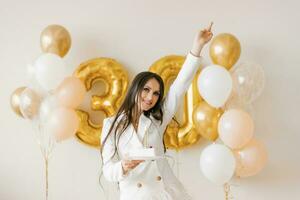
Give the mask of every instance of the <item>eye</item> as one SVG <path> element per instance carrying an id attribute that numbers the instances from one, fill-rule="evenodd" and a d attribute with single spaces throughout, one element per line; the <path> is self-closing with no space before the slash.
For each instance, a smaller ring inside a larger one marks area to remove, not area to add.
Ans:
<path id="1" fill-rule="evenodd" d="M 160 93 L 158 92 L 154 92 L 154 95 L 159 96 L 160 96 Z"/>
<path id="2" fill-rule="evenodd" d="M 143 88 L 144 91 L 149 92 L 151 90 L 148 88 Z"/>

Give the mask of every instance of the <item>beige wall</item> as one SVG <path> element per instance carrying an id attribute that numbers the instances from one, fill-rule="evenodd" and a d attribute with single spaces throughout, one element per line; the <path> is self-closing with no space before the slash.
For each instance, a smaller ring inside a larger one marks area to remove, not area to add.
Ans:
<path id="1" fill-rule="evenodd" d="M 65 59 L 71 73 L 81 62 L 94 57 L 104 56 L 114 58 L 126 66 L 131 78 L 138 72 L 147 69 L 156 59 L 169 54 L 186 54 L 191 46 L 194 33 L 198 29 L 208 24 L 212 19 L 215 23 L 214 33 L 229 32 L 233 33 L 241 40 L 242 50 L 240 61 L 251 61 L 261 64 L 264 68 L 267 80 L 265 90 L 262 95 L 254 104 L 256 132 L 256 137 L 266 144 L 269 154 L 269 161 L 264 171 L 253 177 L 235 181 L 232 189 L 235 199 L 246 200 L 266 200 L 299 199 L 300 158 L 299 153 L 300 139 L 299 126 L 300 97 L 299 93 L 300 85 L 300 69 L 299 48 L 300 44 L 299 3 L 295 0 L 280 1 L 276 0 L 271 1 L 249 0 L 242 1 L 234 0 L 221 1 L 213 0 L 208 1 L 194 0 L 179 1 L 163 0 L 142 1 L 138 0 L 108 1 L 98 0 L 90 1 L 86 0 L 74 1 L 59 0 L 45 1 L 7 1 L 1 0 L 0 5 L 0 89 L 0 103 L 1 107 L 0 124 L 0 200 L 39 200 L 44 198 L 44 165 L 41 154 L 35 140 L 29 121 L 18 118 L 11 110 L 9 104 L 9 96 L 15 88 L 26 84 L 26 65 L 32 62 L 41 52 L 39 46 L 39 33 L 48 24 L 56 23 L 64 25 L 72 33 L 73 44 L 71 50 Z M 97 183 L 100 163 L 98 151 L 84 145 L 74 139 L 57 146 L 50 164 L 50 200 L 101 200 L 103 195 Z M 179 176 L 195 199 L 223 199 L 222 188 L 214 185 L 205 179 L 199 169 L 199 155 L 207 142 L 203 141 L 199 144 L 179 153 Z M 204 54 L 208 60 L 207 47 Z"/>

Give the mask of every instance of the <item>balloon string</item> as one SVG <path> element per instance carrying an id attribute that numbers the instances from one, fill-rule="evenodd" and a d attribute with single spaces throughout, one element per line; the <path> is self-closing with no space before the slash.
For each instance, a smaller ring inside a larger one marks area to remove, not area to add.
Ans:
<path id="1" fill-rule="evenodd" d="M 224 186 L 225 200 L 229 200 L 230 189 L 231 189 L 229 184 L 227 183 L 225 183 Z"/>
<path id="2" fill-rule="evenodd" d="M 48 200 L 48 157 L 45 157 L 45 166 L 46 170 L 45 168 L 46 172 L 45 170 L 46 174 L 46 200 Z"/>
<path id="3" fill-rule="evenodd" d="M 180 172 L 179 168 L 180 162 L 180 158 L 179 151 L 176 151 L 176 162 L 177 160 L 176 165 L 176 174 L 178 179 L 180 180 L 180 177 L 179 170 Z"/>
<path id="4" fill-rule="evenodd" d="M 39 122 L 38 124 L 37 131 L 36 140 L 40 148 L 42 154 L 45 161 L 45 194 L 46 200 L 48 200 L 49 188 L 49 171 L 48 173 L 49 165 L 49 160 L 50 158 L 55 145 L 54 138 L 50 136 L 47 137 L 44 131 L 43 130 L 42 126 Z"/>

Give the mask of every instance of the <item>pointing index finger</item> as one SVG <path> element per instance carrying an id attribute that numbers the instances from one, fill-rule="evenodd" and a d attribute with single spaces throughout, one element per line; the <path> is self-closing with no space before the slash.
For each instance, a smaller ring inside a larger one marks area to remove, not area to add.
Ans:
<path id="1" fill-rule="evenodd" d="M 211 30 L 213 23 L 214 22 L 211 22 L 207 30 L 210 31 L 211 31 Z"/>

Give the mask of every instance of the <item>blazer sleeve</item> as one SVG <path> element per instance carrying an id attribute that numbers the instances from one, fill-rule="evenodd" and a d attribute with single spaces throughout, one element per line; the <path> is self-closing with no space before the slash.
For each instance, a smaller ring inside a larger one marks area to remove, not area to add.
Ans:
<path id="1" fill-rule="evenodd" d="M 178 106 L 183 98 L 183 96 L 188 89 L 194 77 L 202 62 L 202 57 L 197 57 L 189 53 L 182 67 L 173 83 L 172 83 L 163 103 L 163 110 L 164 114 L 163 121 L 164 124 L 168 124 L 177 111 Z"/>
<path id="2" fill-rule="evenodd" d="M 114 156 L 115 149 L 113 136 L 112 136 L 107 139 L 107 140 L 105 144 L 102 149 L 102 155 L 103 161 L 102 159 L 103 169 L 102 167 L 103 174 L 106 180 L 113 182 L 118 182 L 125 178 L 127 176 L 123 174 L 122 164 L 121 166 L 121 161 L 118 157 L 116 153 Z M 101 136 L 101 144 L 103 144 L 103 141 L 107 135 L 111 125 L 110 119 L 108 118 L 103 119 L 103 124 Z"/>

